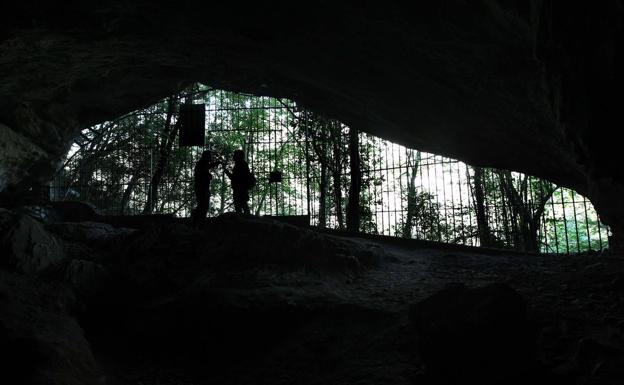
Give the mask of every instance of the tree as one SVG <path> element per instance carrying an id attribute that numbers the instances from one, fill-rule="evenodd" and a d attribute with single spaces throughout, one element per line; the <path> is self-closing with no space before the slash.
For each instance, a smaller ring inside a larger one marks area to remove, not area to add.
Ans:
<path id="1" fill-rule="evenodd" d="M 408 149 L 406 149 L 406 164 L 405 166 L 406 170 L 407 188 L 406 197 L 407 207 L 404 221 L 399 230 L 403 238 L 412 238 L 413 230 L 418 213 L 418 193 L 416 187 L 416 178 L 420 161 L 420 152 Z"/>
<path id="2" fill-rule="evenodd" d="M 319 166 L 312 171 L 318 184 L 319 200 L 319 214 L 318 225 L 322 228 L 328 225 L 329 208 L 333 206 L 338 228 L 344 228 L 342 173 L 348 160 L 345 149 L 345 144 L 342 138 L 343 126 L 338 122 L 304 109 L 300 114 L 299 121 L 303 123 L 301 133 L 305 135 L 305 139 L 310 145 L 312 150 L 308 157 L 309 161 Z"/>
<path id="3" fill-rule="evenodd" d="M 597 237 L 605 238 L 595 213 L 582 223 L 577 223 L 574 211 L 563 218 L 548 218 L 545 223 L 546 203 L 553 195 L 556 187 L 547 182 L 508 171 L 475 168 L 461 181 L 467 185 L 471 203 L 448 211 L 447 205 L 452 202 L 455 192 L 450 195 L 450 202 L 421 185 L 420 171 L 430 163 L 427 154 L 405 148 L 405 158 L 397 165 L 392 152 L 392 165 L 388 166 L 387 142 L 348 127 L 335 120 L 303 108 L 290 101 L 213 90 L 200 84 L 149 106 L 84 130 L 74 144 L 63 169 L 64 189 L 55 195 L 55 199 L 76 198 L 92 202 L 107 214 L 165 213 L 186 216 L 194 205 L 194 195 L 192 190 L 193 166 L 203 148 L 211 149 L 227 160 L 236 149 L 244 149 L 259 183 L 251 194 L 251 208 L 258 214 L 290 214 L 318 212 L 318 225 L 372 233 L 393 233 L 405 237 L 457 242 L 475 238 L 483 246 L 515 248 L 519 250 L 536 251 L 545 247 L 545 240 L 561 243 L 575 242 L 579 251 L 581 242 L 598 249 L 602 243 Z M 178 104 L 185 98 L 190 102 L 204 102 L 208 108 L 207 141 L 205 148 L 180 147 L 176 145 Z M 217 171 L 212 182 L 211 215 L 218 215 L 230 210 L 232 195 L 228 179 Z M 268 174 L 275 170 L 283 171 L 282 183 L 268 183 Z M 388 199 L 403 201 L 402 207 L 390 205 Z M 401 190 L 390 186 L 398 182 Z"/>
<path id="4" fill-rule="evenodd" d="M 353 128 L 349 128 L 349 154 L 350 176 L 349 199 L 347 209 L 347 230 L 355 232 L 360 230 L 360 214 L 361 210 L 360 205 L 361 183 L 361 166 L 359 144 L 359 138 L 358 131 Z"/>
<path id="5" fill-rule="evenodd" d="M 474 173 L 471 182 L 473 200 L 473 204 L 475 208 L 477 224 L 477 231 L 480 246 L 487 247 L 493 246 L 495 242 L 492 236 L 486 212 L 486 183 L 484 171 L 481 167 L 474 167 L 473 169 Z"/>
<path id="6" fill-rule="evenodd" d="M 557 187 L 551 183 L 531 177 L 527 175 L 522 175 L 515 179 L 510 171 L 497 170 L 496 173 L 499 178 L 500 187 L 505 197 L 504 207 L 508 210 L 509 214 L 507 219 L 510 224 L 515 248 L 522 251 L 535 252 L 539 252 L 540 246 L 538 235 L 542 216 L 544 212 L 546 204 Z"/>
<path id="7" fill-rule="evenodd" d="M 147 199 L 146 203 L 143 210 L 143 214 L 152 213 L 158 201 L 158 190 L 164 173 L 168 163 L 179 128 L 179 124 L 180 120 L 178 119 L 175 124 L 172 124 L 174 114 L 178 107 L 179 95 L 175 95 L 167 98 L 167 110 L 165 122 L 162 132 L 159 139 L 157 165 L 151 177 Z"/>

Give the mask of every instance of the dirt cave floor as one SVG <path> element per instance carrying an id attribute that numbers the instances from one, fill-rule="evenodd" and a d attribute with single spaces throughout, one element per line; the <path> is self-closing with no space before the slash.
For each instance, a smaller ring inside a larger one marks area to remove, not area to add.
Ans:
<path id="1" fill-rule="evenodd" d="M 470 288 L 505 282 L 526 300 L 527 317 L 536 327 L 535 361 L 541 373 L 547 373 L 545 383 L 592 384 L 618 384 L 624 379 L 624 259 L 614 254 L 534 255 L 388 243 L 384 241 L 331 235 L 268 220 L 223 216 L 199 229 L 179 223 L 153 225 L 137 230 L 115 228 L 109 225 L 93 223 L 48 223 L 45 229 L 59 239 L 66 254 L 65 267 L 48 270 L 39 278 L 51 282 L 62 279 L 72 289 L 77 299 L 70 312 L 83 330 L 92 351 L 99 381 L 108 384 L 397 384 L 436 383 L 426 376 L 427 371 L 417 346 L 418 335 L 409 316 L 411 307 L 445 288 L 461 283 Z"/>

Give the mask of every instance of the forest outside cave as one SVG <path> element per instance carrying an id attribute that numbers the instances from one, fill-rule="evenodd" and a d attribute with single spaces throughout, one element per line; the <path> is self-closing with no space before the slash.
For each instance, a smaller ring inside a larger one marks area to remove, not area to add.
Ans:
<path id="1" fill-rule="evenodd" d="M 600 220 L 590 201 L 571 189 L 560 187 L 548 181 L 513 171 L 471 166 L 457 160 L 405 147 L 353 129 L 337 121 L 300 106 L 290 100 L 230 92 L 211 88 L 199 83 L 145 108 L 131 112 L 113 120 L 84 129 L 75 141 L 49 188 L 50 200 L 79 200 L 91 204 L 103 215 L 168 214 L 177 217 L 188 217 L 196 202 L 192 188 L 193 166 L 203 150 L 210 149 L 222 159 L 229 159 L 235 149 L 244 149 L 252 171 L 258 176 L 258 184 L 251 192 L 251 209 L 257 215 L 288 216 L 307 216 L 311 226 L 343 230 L 347 227 L 354 174 L 358 177 L 357 219 L 359 232 L 467 245 L 546 253 L 569 253 L 604 250 L 608 248 L 609 229 Z M 204 146 L 180 146 L 178 117 L 180 104 L 204 105 L 206 118 Z M 232 210 L 232 195 L 225 173 L 218 173 L 212 183 L 212 194 L 209 216 L 216 216 Z M 270 182 L 270 174 L 280 172 L 281 182 Z M 358 169 L 353 169 L 354 150 L 358 159 Z"/>

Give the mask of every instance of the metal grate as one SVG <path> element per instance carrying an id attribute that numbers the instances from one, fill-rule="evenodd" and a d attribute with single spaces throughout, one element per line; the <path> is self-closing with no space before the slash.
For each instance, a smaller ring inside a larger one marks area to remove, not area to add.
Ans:
<path id="1" fill-rule="evenodd" d="M 57 174 L 50 188 L 50 196 L 52 200 L 78 199 L 92 203 L 105 215 L 131 215 L 151 213 L 170 213 L 183 217 L 189 216 L 195 203 L 192 187 L 193 166 L 204 149 L 210 149 L 228 160 L 235 149 L 242 148 L 258 181 L 256 188 L 251 192 L 250 208 L 257 215 L 310 215 L 312 225 L 344 229 L 350 182 L 349 155 L 349 127 L 300 107 L 291 101 L 233 93 L 198 86 L 184 94 L 170 97 L 153 106 L 87 129 L 73 146 L 63 167 Z M 571 190 L 558 187 L 540 179 L 509 171 L 471 167 L 460 161 L 407 148 L 361 132 L 358 136 L 358 152 L 361 159 L 360 231 L 371 233 L 463 244 L 555 253 L 568 253 L 607 248 L 609 231 L 600 221 L 590 201 Z M 177 106 L 184 102 L 206 104 L 206 143 L 204 147 L 179 147 L 176 138 Z M 214 175 L 209 216 L 232 211 L 231 191 L 225 174 L 219 170 Z M 282 182 L 270 184 L 269 177 L 272 171 L 281 171 Z M 160 168 L 158 183 L 153 183 Z M 158 184 L 156 193 L 149 187 Z"/>

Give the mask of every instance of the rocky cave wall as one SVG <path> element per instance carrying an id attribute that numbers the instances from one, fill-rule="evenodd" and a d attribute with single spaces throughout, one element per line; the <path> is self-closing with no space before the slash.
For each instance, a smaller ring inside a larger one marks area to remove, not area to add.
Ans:
<path id="1" fill-rule="evenodd" d="M 46 181 L 80 129 L 148 104 L 196 81 L 225 89 L 279 97 L 287 97 L 339 119 L 351 126 L 412 147 L 460 159 L 471 164 L 511 169 L 545 178 L 587 195 L 617 234 L 624 225 L 624 172 L 614 159 L 621 146 L 613 130 L 620 124 L 622 48 L 622 0 L 610 0 L 589 4 L 541 0 L 525 1 L 483 0 L 472 2 L 455 0 L 404 7 L 398 2 L 278 2 L 243 5 L 224 2 L 203 7 L 193 2 L 177 2 L 164 5 L 145 1 L 88 3 L 71 0 L 60 5 L 26 1 L 0 11 L 7 16 L 0 26 L 0 186 L 5 201 L 34 184 Z"/>

